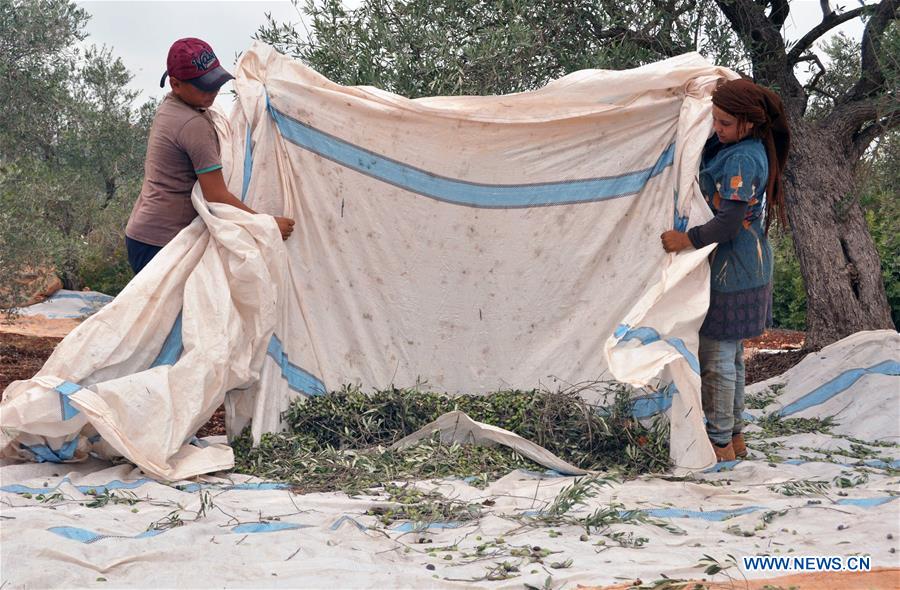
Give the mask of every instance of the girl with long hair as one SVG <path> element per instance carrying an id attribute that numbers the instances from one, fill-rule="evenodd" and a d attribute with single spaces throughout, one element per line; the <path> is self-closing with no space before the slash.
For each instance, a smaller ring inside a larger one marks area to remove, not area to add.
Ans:
<path id="1" fill-rule="evenodd" d="M 785 223 L 782 176 L 790 144 L 790 132 L 782 101 L 777 94 L 745 78 L 721 83 L 712 94 L 713 135 L 704 146 L 699 174 L 700 190 L 715 215 L 712 220 L 687 232 L 667 231 L 660 237 L 667 253 L 718 243 L 710 258 L 711 276 L 710 306 L 700 330 L 699 355 L 703 409 L 707 420 L 707 432 L 718 460 L 725 461 L 748 455 L 742 434 L 745 378 L 742 340 L 762 334 L 770 316 L 772 289 L 772 252 L 766 236 L 773 216 Z"/>

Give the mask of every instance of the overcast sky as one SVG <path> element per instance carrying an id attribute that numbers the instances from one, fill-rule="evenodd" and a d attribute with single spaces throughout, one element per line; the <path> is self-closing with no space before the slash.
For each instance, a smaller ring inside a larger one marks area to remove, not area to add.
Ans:
<path id="1" fill-rule="evenodd" d="M 154 97 L 159 98 L 168 90 L 159 88 L 159 80 L 164 70 L 168 48 L 174 40 L 184 37 L 199 37 L 209 42 L 226 69 L 231 70 L 239 53 L 250 46 L 252 36 L 265 21 L 265 13 L 269 12 L 280 22 L 300 23 L 300 17 L 289 0 L 231 1 L 163 1 L 87 0 L 76 2 L 90 13 L 87 43 L 109 46 L 135 76 L 130 87 L 141 92 L 138 102 Z M 792 0 L 791 15 L 785 29 L 788 39 L 798 39 L 822 19 L 818 0 Z M 860 39 L 863 26 L 857 18 L 836 29 Z M 229 111 L 232 98 L 225 93 L 231 87 L 228 83 L 217 101 Z M 842 4 L 848 9 L 857 5 L 859 0 L 845 0 Z"/>
<path id="2" fill-rule="evenodd" d="M 252 35 L 266 22 L 265 13 L 270 13 L 280 22 L 300 22 L 300 17 L 289 0 L 239 1 L 115 1 L 89 0 L 76 2 L 92 16 L 85 29 L 89 35 L 85 42 L 111 47 L 115 56 L 120 57 L 134 77 L 130 87 L 143 93 L 137 99 L 139 103 L 150 98 L 161 98 L 168 90 L 159 87 L 160 78 L 165 70 L 168 50 L 173 41 L 185 37 L 199 37 L 209 43 L 225 68 L 232 72 L 239 53 L 247 49 L 252 42 Z M 223 89 L 217 102 L 227 110 L 232 99 L 227 93 L 231 88 L 230 82 Z"/>

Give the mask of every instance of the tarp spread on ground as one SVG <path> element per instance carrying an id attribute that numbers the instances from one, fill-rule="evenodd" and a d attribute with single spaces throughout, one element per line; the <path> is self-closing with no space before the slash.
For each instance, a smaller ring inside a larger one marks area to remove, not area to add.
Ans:
<path id="1" fill-rule="evenodd" d="M 43 316 L 49 319 L 71 319 L 87 317 L 98 311 L 113 299 L 111 296 L 94 291 L 76 291 L 64 289 L 60 289 L 43 301 L 26 307 L 17 308 L 13 310 L 15 315 L 28 316 Z"/>
<path id="2" fill-rule="evenodd" d="M 289 484 L 265 482 L 239 475 L 208 476 L 167 486 L 150 479 L 129 465 L 8 464 L 0 467 L 0 504 L 3 580 L 11 587 L 88 587 L 101 579 L 113 587 L 332 587 L 351 588 L 422 587 L 555 588 L 641 579 L 647 589 L 663 577 L 733 579 L 733 588 L 743 588 L 742 578 L 768 578 L 787 572 L 768 570 L 748 571 L 740 560 L 746 556 L 869 558 L 870 568 L 897 567 L 900 541 L 900 335 L 893 331 L 860 333 L 812 354 L 782 377 L 749 388 L 749 404 L 754 423 L 747 428 L 751 458 L 685 477 L 648 477 L 594 488 L 596 495 L 566 510 L 554 500 L 574 479 L 553 474 L 516 471 L 480 490 L 458 479 L 416 482 L 415 488 L 433 493 L 427 497 L 385 488 L 352 499 L 341 493 L 293 495 Z M 900 572 L 894 571 L 892 585 L 856 584 L 854 588 L 897 588 Z M 715 559 L 723 573 L 704 574 Z"/>
<path id="3" fill-rule="evenodd" d="M 370 87 L 343 87 L 258 43 L 245 53 L 236 68 L 238 102 L 230 119 L 218 121 L 227 186 L 258 211 L 296 218 L 295 236 L 283 244 L 271 218 L 203 202 L 196 187 L 193 201 L 200 215 L 112 302 L 67 337 L 35 378 L 9 386 L 2 408 L 3 453 L 39 460 L 78 460 L 92 452 L 123 455 L 154 476 L 175 479 L 232 466 L 231 450 L 222 444 L 201 448 L 186 443 L 224 399 L 231 434 L 251 423 L 254 436 L 280 428 L 280 413 L 292 398 L 354 383 L 376 388 L 426 381 L 436 391 L 473 393 L 614 378 L 639 385 L 653 382 L 664 368 L 672 420 L 672 455 L 678 467 L 703 468 L 714 460 L 703 429 L 696 353 L 697 331 L 708 304 L 708 249 L 668 256 L 658 243 L 661 231 L 704 221 L 710 216 L 694 183 L 700 152 L 710 128 L 710 94 L 718 79 L 735 75 L 690 54 L 629 71 L 578 71 L 536 91 L 507 96 L 407 99 Z"/>

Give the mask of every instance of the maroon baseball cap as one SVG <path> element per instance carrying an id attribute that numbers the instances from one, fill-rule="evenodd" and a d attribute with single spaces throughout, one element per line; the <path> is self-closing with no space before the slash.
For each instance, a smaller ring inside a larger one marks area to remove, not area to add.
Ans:
<path id="1" fill-rule="evenodd" d="M 167 69 L 160 81 L 160 86 L 164 87 L 166 75 L 188 82 L 202 91 L 209 92 L 217 90 L 225 83 L 234 77 L 223 68 L 209 44 L 198 38 L 182 38 L 173 43 L 168 53 L 167 62 Z"/>

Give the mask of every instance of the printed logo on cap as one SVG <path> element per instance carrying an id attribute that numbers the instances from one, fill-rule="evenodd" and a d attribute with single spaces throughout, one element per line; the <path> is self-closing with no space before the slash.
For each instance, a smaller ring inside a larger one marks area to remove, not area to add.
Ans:
<path id="1" fill-rule="evenodd" d="M 211 51 L 207 50 L 203 50 L 198 56 L 193 58 L 191 62 L 197 69 L 203 71 L 207 70 L 214 61 L 216 61 L 216 55 Z"/>

